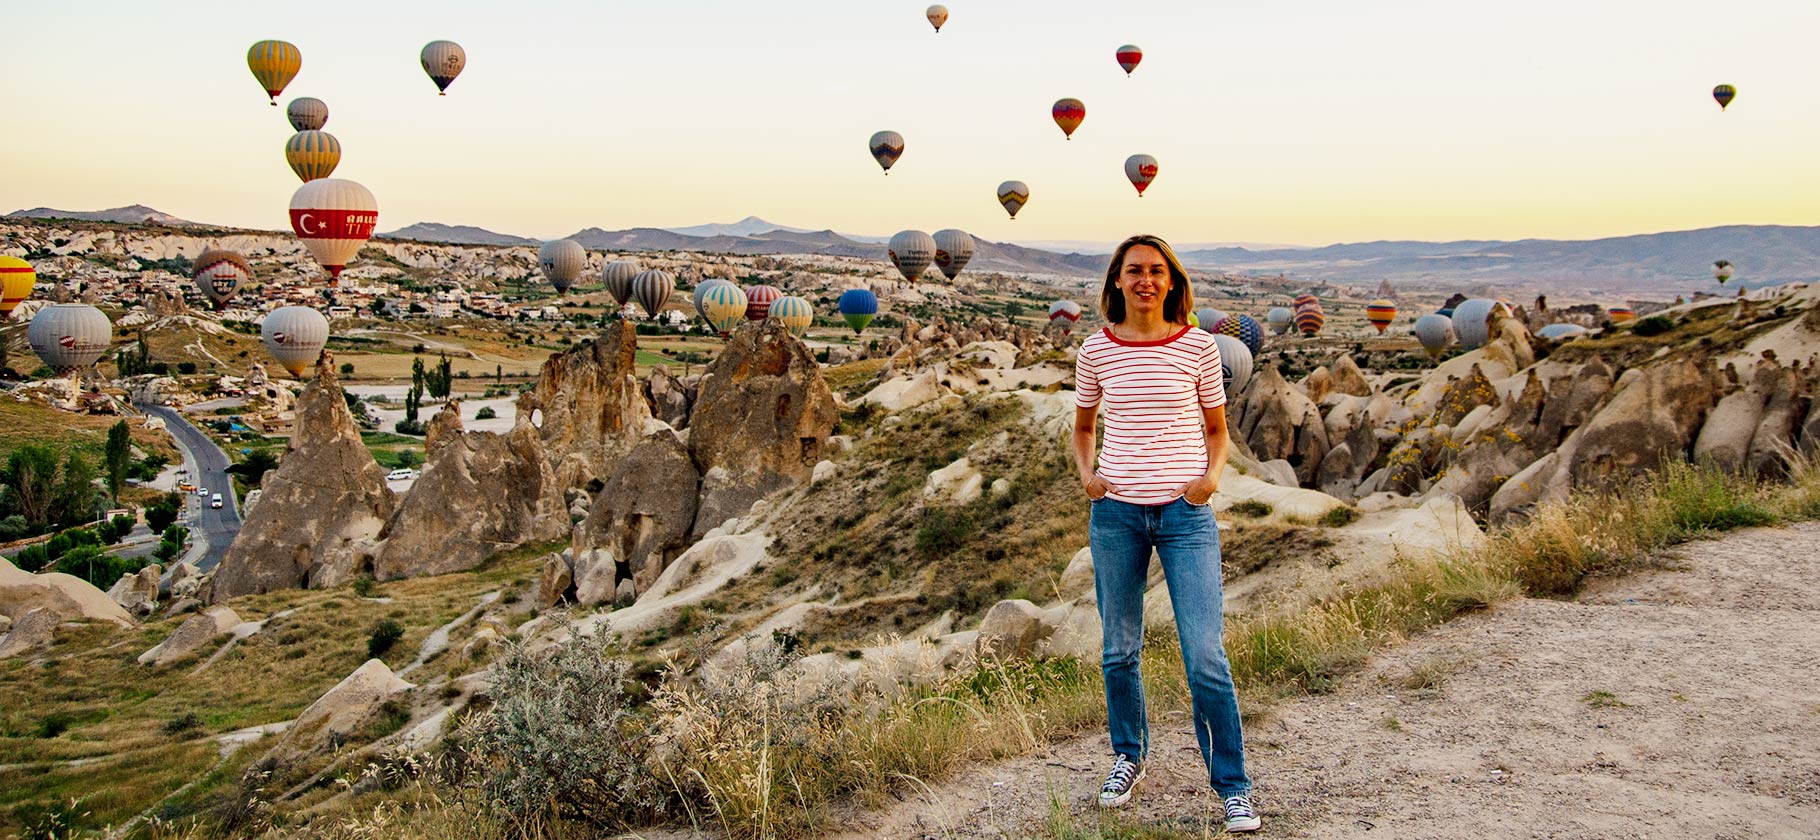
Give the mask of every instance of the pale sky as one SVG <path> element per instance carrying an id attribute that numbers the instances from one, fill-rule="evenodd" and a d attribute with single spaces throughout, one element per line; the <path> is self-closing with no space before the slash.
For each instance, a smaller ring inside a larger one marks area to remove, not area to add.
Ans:
<path id="1" fill-rule="evenodd" d="M 42 205 L 85 211 L 139 202 L 198 221 L 284 230 L 295 178 L 283 161 L 285 101 L 305 94 L 326 100 L 344 156 L 335 175 L 361 181 L 378 196 L 381 231 L 427 219 L 549 239 L 586 227 L 677 226 L 758 215 L 776 223 L 870 234 L 957 226 L 992 240 L 1117 239 L 1141 229 L 1181 241 L 1337 242 L 1374 239 L 1583 238 L 1744 223 L 1820 225 L 1820 69 L 1814 57 L 1820 5 L 1812 0 L 1543 0 L 1497 4 L 1448 0 L 1159 1 L 951 0 L 952 19 L 938 36 L 924 20 L 921 0 L 554 2 L 8 2 L 6 48 L 0 51 L 0 212 Z M 246 47 L 262 38 L 285 38 L 301 48 L 304 67 L 273 109 L 245 66 Z M 419 68 L 418 49 L 439 37 L 464 45 L 469 65 L 444 98 Z M 886 178 L 864 149 L 869 134 L 885 127 L 905 134 L 908 152 Z M 1122 160 L 1137 151 L 1157 156 L 1161 174 L 1141 201 L 1123 177 Z M 1088 118 L 1069 143 L 1049 118 L 1050 103 L 1067 95 L 1085 100 Z M 992 194 L 1006 178 L 1028 182 L 1032 201 L 1010 222 Z M 1144 62 L 1128 80 L 1112 55 L 1126 41 L 1144 48 Z M 1709 93 L 1721 81 L 1738 86 L 1738 99 L 1722 114 Z"/>

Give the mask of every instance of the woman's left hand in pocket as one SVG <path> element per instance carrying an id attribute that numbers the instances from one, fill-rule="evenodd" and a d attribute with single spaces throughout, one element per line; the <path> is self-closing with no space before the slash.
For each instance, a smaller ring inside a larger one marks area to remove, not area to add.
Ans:
<path id="1" fill-rule="evenodd" d="M 1201 506 L 1207 505 L 1217 490 L 1217 482 L 1213 479 L 1206 476 L 1202 476 L 1186 484 L 1182 489 L 1182 495 L 1190 504 Z"/>

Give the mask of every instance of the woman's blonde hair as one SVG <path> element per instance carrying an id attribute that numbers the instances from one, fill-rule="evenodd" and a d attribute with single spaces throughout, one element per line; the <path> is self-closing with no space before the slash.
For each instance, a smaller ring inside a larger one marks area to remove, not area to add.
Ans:
<path id="1" fill-rule="evenodd" d="M 1134 247 L 1142 245 L 1154 248 L 1161 254 L 1170 271 L 1171 285 L 1164 302 L 1163 315 L 1166 322 L 1186 325 L 1194 306 L 1193 291 L 1185 269 L 1166 241 L 1154 235 L 1140 234 L 1126 239 L 1114 250 L 1100 298 L 1100 309 L 1103 316 L 1109 323 L 1122 323 L 1126 316 L 1124 297 L 1117 285 L 1127 253 Z"/>

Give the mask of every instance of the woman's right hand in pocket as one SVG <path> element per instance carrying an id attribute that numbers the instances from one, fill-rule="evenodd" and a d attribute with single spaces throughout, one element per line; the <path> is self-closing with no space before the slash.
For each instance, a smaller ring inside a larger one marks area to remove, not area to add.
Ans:
<path id="1" fill-rule="evenodd" d="M 1098 475 L 1094 474 L 1088 477 L 1084 483 L 1084 489 L 1090 501 L 1097 501 L 1104 497 L 1114 488 Z"/>

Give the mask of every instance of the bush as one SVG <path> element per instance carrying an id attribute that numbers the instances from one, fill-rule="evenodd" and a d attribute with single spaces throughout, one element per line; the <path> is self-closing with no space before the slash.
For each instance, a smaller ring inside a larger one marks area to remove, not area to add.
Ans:
<path id="1" fill-rule="evenodd" d="M 51 561 L 43 544 L 27 546 L 11 558 L 15 566 L 23 571 L 35 573 L 43 569 Z"/>
<path id="2" fill-rule="evenodd" d="M 197 367 L 195 363 L 191 361 L 182 361 L 177 364 L 177 370 L 180 375 L 192 375 L 197 372 Z"/>
<path id="3" fill-rule="evenodd" d="M 369 659 L 381 659 L 402 637 L 404 633 L 404 627 L 398 622 L 390 618 L 385 618 L 376 623 L 369 637 L 367 651 Z"/>
<path id="4" fill-rule="evenodd" d="M 177 520 L 181 504 L 176 494 L 168 494 L 164 499 L 146 510 L 146 523 L 152 531 L 161 533 Z"/>
<path id="5" fill-rule="evenodd" d="M 1646 337 L 1658 335 L 1671 331 L 1674 326 L 1672 321 L 1662 316 L 1651 316 L 1638 321 L 1632 328 L 1632 334 Z"/>
<path id="6" fill-rule="evenodd" d="M 199 715 L 193 711 L 186 711 L 176 717 L 165 722 L 161 727 L 161 731 L 167 735 L 178 735 L 201 727 L 202 721 Z"/>
<path id="7" fill-rule="evenodd" d="M 394 425 L 394 431 L 399 434 L 405 435 L 422 436 L 425 434 L 425 426 L 423 422 L 404 419 L 397 421 Z"/>
<path id="8" fill-rule="evenodd" d="M 362 598 L 369 598 L 373 597 L 376 591 L 376 582 L 374 578 L 365 574 L 353 580 L 352 589 L 355 595 Z"/>
<path id="9" fill-rule="evenodd" d="M 1269 504 L 1256 500 L 1246 500 L 1234 504 L 1227 509 L 1232 515 L 1253 518 L 1258 518 L 1269 516 L 1273 509 Z"/>
<path id="10" fill-rule="evenodd" d="M 396 461 L 400 468 L 413 468 L 422 462 L 421 454 L 416 449 L 402 449 L 397 452 Z"/>
<path id="11" fill-rule="evenodd" d="M 82 579 L 104 591 L 108 589 L 124 575 L 138 570 L 140 566 L 137 562 L 121 558 L 104 552 L 96 546 L 79 546 L 57 560 L 56 570 Z"/>
<path id="12" fill-rule="evenodd" d="M 621 825 L 641 821 L 665 810 L 665 791 L 646 768 L 653 735 L 634 712 L 626 694 L 630 668 L 605 632 L 578 632 L 563 643 L 536 654 L 520 643 L 509 643 L 492 668 L 493 708 L 472 718 L 461 733 L 471 775 L 487 801 L 498 804 L 510 818 L 528 827 L 552 817 L 581 819 L 597 826 Z"/>
<path id="13" fill-rule="evenodd" d="M 30 525 L 22 515 L 15 514 L 0 520 L 0 542 L 8 542 L 22 538 L 30 532 Z"/>
<path id="14" fill-rule="evenodd" d="M 1356 509 L 1349 506 L 1340 506 L 1329 510 L 1320 519 L 1320 524 L 1325 527 L 1332 528 L 1340 528 L 1350 524 L 1358 519 L 1360 515 Z"/>
<path id="15" fill-rule="evenodd" d="M 965 547 L 973 538 L 978 525 L 968 511 L 962 509 L 932 508 L 924 511 L 922 523 L 916 532 L 915 543 L 918 553 L 926 559 L 949 555 Z"/>
<path id="16" fill-rule="evenodd" d="M 486 406 L 479 409 L 475 416 L 475 420 L 490 420 L 497 418 L 497 413 L 493 407 Z"/>
<path id="17" fill-rule="evenodd" d="M 112 522 L 117 533 L 122 537 L 129 534 L 137 522 L 136 518 L 128 514 L 121 514 L 113 517 Z"/>

